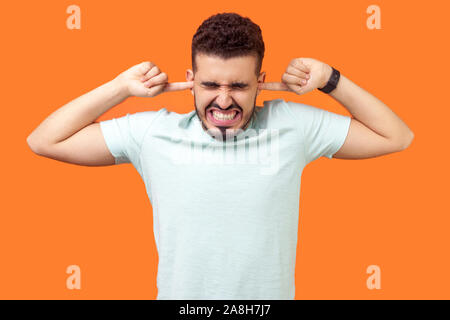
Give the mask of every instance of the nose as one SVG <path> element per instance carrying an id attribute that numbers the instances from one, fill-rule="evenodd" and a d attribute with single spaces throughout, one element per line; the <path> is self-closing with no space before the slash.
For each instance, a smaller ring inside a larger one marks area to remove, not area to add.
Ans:
<path id="1" fill-rule="evenodd" d="M 232 103 L 233 105 L 233 100 L 231 96 L 230 90 L 229 90 L 226 88 L 222 89 L 221 89 L 216 100 L 216 102 L 219 106 L 220 108 L 224 109 L 228 108 Z"/>

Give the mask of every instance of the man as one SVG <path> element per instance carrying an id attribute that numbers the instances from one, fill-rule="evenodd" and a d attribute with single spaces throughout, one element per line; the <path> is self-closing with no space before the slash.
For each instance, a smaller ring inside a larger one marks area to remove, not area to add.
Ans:
<path id="1" fill-rule="evenodd" d="M 155 239 L 159 257 L 157 283 L 159 299 L 294 299 L 295 291 L 294 283 L 301 173 L 307 164 L 322 156 L 346 159 L 370 158 L 403 150 L 412 142 L 413 132 L 388 107 L 327 64 L 311 58 L 295 58 L 289 64 L 280 83 L 264 83 L 265 73 L 260 73 L 265 48 L 260 28 L 249 19 L 233 13 L 211 15 L 198 29 L 192 40 L 192 70 L 187 70 L 186 82 L 169 83 L 167 75 L 150 61 L 135 65 L 109 82 L 74 100 L 57 110 L 41 123 L 27 139 L 30 148 L 39 155 L 74 164 L 92 166 L 132 163 L 142 177 L 153 208 Z M 101 122 L 94 122 L 100 115 L 130 96 L 153 97 L 163 92 L 190 89 L 194 97 L 195 110 L 183 115 L 165 110 L 140 112 Z M 278 99 L 264 102 L 264 107 L 255 106 L 256 98 L 261 90 L 285 90 L 301 95 L 316 89 L 330 95 L 344 106 L 353 117 L 344 116 L 306 105 Z"/>

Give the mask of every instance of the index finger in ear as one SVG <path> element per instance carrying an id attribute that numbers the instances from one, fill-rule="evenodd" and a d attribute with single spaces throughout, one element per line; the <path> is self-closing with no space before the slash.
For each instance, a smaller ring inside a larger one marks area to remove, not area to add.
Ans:
<path id="1" fill-rule="evenodd" d="M 164 89 L 164 91 L 168 92 L 173 91 L 179 91 L 193 88 L 194 81 L 189 81 L 187 82 L 179 82 L 167 83 Z"/>
<path id="2" fill-rule="evenodd" d="M 258 84 L 258 89 L 263 90 L 282 91 L 289 91 L 289 89 L 286 85 L 286 84 L 278 82 L 264 82 Z"/>

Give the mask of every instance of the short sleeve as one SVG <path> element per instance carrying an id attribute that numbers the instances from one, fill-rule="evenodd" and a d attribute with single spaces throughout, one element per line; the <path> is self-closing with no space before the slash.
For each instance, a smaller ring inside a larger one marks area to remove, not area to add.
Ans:
<path id="1" fill-rule="evenodd" d="M 132 163 L 139 172 L 140 168 L 139 156 L 143 140 L 147 132 L 151 127 L 153 123 L 163 109 L 156 111 L 152 111 L 138 112 L 133 114 L 127 113 L 125 116 L 99 122 L 101 130 L 107 146 L 113 156 L 114 156 L 116 164 L 127 163 Z"/>
<path id="2" fill-rule="evenodd" d="M 287 107 L 298 123 L 300 133 L 303 137 L 305 150 L 304 149 L 306 164 L 324 156 L 331 159 L 334 154 L 341 148 L 344 143 L 348 133 L 351 121 L 351 117 L 335 113 L 305 104 L 284 101 Z"/>

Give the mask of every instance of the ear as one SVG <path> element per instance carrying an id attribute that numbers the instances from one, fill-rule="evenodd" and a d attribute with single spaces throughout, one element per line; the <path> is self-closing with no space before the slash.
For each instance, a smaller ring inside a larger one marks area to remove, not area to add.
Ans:
<path id="1" fill-rule="evenodd" d="M 192 70 L 191 69 L 187 69 L 186 72 L 186 80 L 189 81 L 193 81 L 194 79 L 194 74 Z M 193 88 L 191 89 L 190 90 L 193 96 L 194 94 Z"/>
<path id="2" fill-rule="evenodd" d="M 258 85 L 260 83 L 264 83 L 266 74 L 265 72 L 261 72 L 259 77 L 258 78 L 257 83 L 258 81 Z M 262 90 L 261 89 L 257 89 L 257 95 L 259 95 Z"/>

